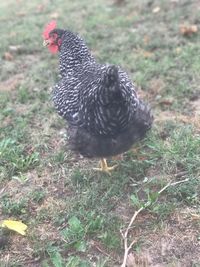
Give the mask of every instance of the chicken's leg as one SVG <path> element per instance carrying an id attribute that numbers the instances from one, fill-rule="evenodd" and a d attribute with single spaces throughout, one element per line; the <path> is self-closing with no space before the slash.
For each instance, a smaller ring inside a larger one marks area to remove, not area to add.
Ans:
<path id="1" fill-rule="evenodd" d="M 105 172 L 110 175 L 111 175 L 111 172 L 110 171 L 114 170 L 117 166 L 118 165 L 111 166 L 113 167 L 108 167 L 107 162 L 105 158 L 102 158 L 100 161 L 100 168 L 94 168 L 94 170 L 96 170 L 100 171 Z"/>

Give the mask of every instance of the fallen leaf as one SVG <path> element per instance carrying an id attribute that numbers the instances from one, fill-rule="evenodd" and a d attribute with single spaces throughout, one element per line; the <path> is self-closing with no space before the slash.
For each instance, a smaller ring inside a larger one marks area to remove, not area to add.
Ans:
<path id="1" fill-rule="evenodd" d="M 3 56 L 4 59 L 8 61 L 12 61 L 13 59 L 13 55 L 9 52 L 5 52 Z"/>
<path id="2" fill-rule="evenodd" d="M 139 50 L 138 48 L 137 53 L 141 55 L 141 57 L 148 58 L 152 57 L 153 56 L 155 55 L 151 52 L 146 50 L 140 49 Z"/>
<path id="3" fill-rule="evenodd" d="M 55 12 L 51 14 L 50 17 L 52 19 L 57 19 L 59 16 L 60 15 L 56 12 Z"/>
<path id="4" fill-rule="evenodd" d="M 123 154 L 118 154 L 120 155 L 114 156 L 111 158 L 114 160 L 123 160 Z"/>
<path id="5" fill-rule="evenodd" d="M 198 214 L 191 213 L 192 219 L 195 220 L 200 220 L 200 215 Z"/>
<path id="6" fill-rule="evenodd" d="M 143 57 L 145 58 L 149 58 L 153 56 L 153 53 L 148 51 L 143 50 L 142 53 Z"/>
<path id="7" fill-rule="evenodd" d="M 159 104 L 163 105 L 167 105 L 168 106 L 173 104 L 174 100 L 173 98 L 164 98 L 166 99 L 161 99 L 159 102 Z"/>
<path id="8" fill-rule="evenodd" d="M 27 234 L 25 232 L 27 228 L 27 225 L 26 225 L 20 221 L 10 220 L 4 220 L 1 225 L 1 226 L 9 229 L 19 233 L 19 234 L 23 235 Z"/>
<path id="9" fill-rule="evenodd" d="M 26 13 L 22 11 L 18 12 L 16 12 L 16 15 L 20 17 L 22 17 L 26 15 Z"/>
<path id="10" fill-rule="evenodd" d="M 148 158 L 144 156 L 140 156 L 139 155 L 138 160 L 143 161 L 147 160 Z"/>
<path id="11" fill-rule="evenodd" d="M 188 36 L 198 32 L 198 26 L 194 24 L 195 25 L 181 25 L 180 27 L 180 31 L 182 35 Z"/>
<path id="12" fill-rule="evenodd" d="M 17 52 L 21 50 L 22 48 L 22 46 L 20 45 L 10 45 L 9 48 L 10 51 Z"/>
<path id="13" fill-rule="evenodd" d="M 152 13 L 156 13 L 160 12 L 160 7 L 158 6 L 154 8 L 153 7 Z"/>
<path id="14" fill-rule="evenodd" d="M 180 53 L 182 49 L 179 47 L 176 48 L 176 53 L 179 54 Z"/>

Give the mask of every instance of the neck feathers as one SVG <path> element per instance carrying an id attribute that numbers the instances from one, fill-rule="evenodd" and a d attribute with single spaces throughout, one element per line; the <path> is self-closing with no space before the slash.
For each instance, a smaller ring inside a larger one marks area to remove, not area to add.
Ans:
<path id="1" fill-rule="evenodd" d="M 85 64 L 89 64 L 95 62 L 94 58 L 91 54 L 88 48 L 81 37 L 69 31 L 65 31 L 64 35 L 63 36 L 62 43 L 60 49 L 60 75 L 63 76 L 73 75 L 75 71 L 76 72 L 77 68 L 83 68 Z"/>

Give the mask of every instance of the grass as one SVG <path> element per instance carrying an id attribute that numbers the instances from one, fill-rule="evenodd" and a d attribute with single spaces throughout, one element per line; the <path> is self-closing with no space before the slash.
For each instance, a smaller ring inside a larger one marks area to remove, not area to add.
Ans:
<path id="1" fill-rule="evenodd" d="M 130 1 L 99 1 L 32 1 L 8 1 L 0 3 L 1 26 L 0 103 L 0 221 L 9 218 L 21 220 L 28 225 L 28 234 L 24 237 L 5 231 L 0 231 L 0 266 L 52 266 L 57 267 L 96 266 L 101 267 L 120 266 L 123 258 L 123 246 L 120 231 L 127 226 L 133 212 L 150 199 L 154 203 L 137 217 L 130 234 L 130 242 L 134 237 L 137 241 L 131 251 L 138 266 L 200 266 L 199 225 L 200 212 L 199 185 L 200 169 L 199 78 L 200 62 L 198 56 L 200 52 L 199 42 L 200 38 L 199 31 L 186 37 L 180 33 L 180 24 L 195 24 L 199 27 L 200 16 L 198 1 Z M 66 142 L 65 122 L 57 116 L 51 102 L 51 88 L 57 79 L 58 56 L 52 56 L 42 46 L 41 30 L 48 21 L 56 18 L 60 27 L 69 28 L 81 34 L 100 62 L 108 62 L 120 65 L 129 72 L 138 87 L 139 94 L 147 101 L 151 103 L 155 118 L 154 126 L 147 138 L 125 153 L 122 160 L 110 160 L 119 164 L 112 177 L 92 171 L 97 164 L 97 160 L 87 160 L 74 155 L 68 150 Z M 187 178 L 188 182 L 170 188 L 157 199 L 157 192 L 170 181 L 176 181 Z M 1 240 L 2 235 L 8 239 L 4 245 Z M 160 8 L 158 12 L 154 11 L 156 7 Z"/>

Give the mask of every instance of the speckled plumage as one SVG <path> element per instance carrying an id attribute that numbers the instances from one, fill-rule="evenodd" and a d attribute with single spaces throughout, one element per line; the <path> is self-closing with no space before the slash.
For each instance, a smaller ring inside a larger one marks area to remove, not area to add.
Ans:
<path id="1" fill-rule="evenodd" d="M 150 129 L 153 120 L 149 107 L 139 99 L 136 93 L 134 84 L 131 81 L 126 72 L 117 66 L 106 64 L 99 64 L 92 55 L 82 39 L 77 35 L 69 31 L 55 29 L 55 31 L 61 39 L 61 44 L 59 48 L 60 62 L 59 67 L 60 75 L 60 79 L 53 89 L 53 101 L 58 112 L 68 123 L 68 127 L 69 143 L 72 149 L 88 157 L 106 157 L 118 154 L 127 151 L 134 142 L 144 137 L 148 129 Z"/>

